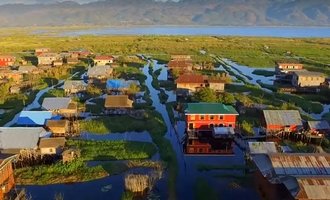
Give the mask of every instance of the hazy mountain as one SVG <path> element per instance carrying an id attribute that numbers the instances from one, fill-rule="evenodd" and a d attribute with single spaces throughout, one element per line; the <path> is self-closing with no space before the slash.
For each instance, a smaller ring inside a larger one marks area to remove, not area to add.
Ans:
<path id="1" fill-rule="evenodd" d="M 181 0 L 177 1 L 169 0 L 106 0 L 101 1 L 93 0 L 77 0 L 71 1 L 49 0 L 11 0 L 7 2 L 4 0 L 0 6 L 0 24 L 3 26 L 29 26 L 36 25 L 40 26 L 51 25 L 149 25 L 257 25 L 261 26 L 266 25 L 323 26 L 330 26 L 330 0 Z M 13 4 L 22 2 L 25 4 Z"/>

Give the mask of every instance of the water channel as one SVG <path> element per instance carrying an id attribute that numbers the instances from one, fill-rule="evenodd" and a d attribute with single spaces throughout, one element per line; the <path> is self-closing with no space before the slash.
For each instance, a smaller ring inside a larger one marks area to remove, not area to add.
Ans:
<path id="1" fill-rule="evenodd" d="M 183 136 L 186 122 L 180 121 L 173 125 L 171 123 L 165 105 L 160 103 L 158 95 L 159 91 L 151 86 L 152 76 L 148 73 L 150 61 L 142 70 L 147 77 L 146 82 L 148 88 L 155 108 L 162 116 L 168 129 L 165 137 L 171 142 L 172 146 L 176 153 L 178 164 L 178 175 L 176 183 L 177 191 L 177 199 L 181 200 L 194 199 L 194 190 L 196 181 L 200 176 L 207 181 L 217 193 L 220 199 L 248 199 L 259 200 L 258 194 L 252 183 L 248 178 L 246 184 L 236 184 L 235 178 L 231 178 L 232 175 L 245 177 L 243 170 L 225 170 L 199 171 L 197 167 L 202 164 L 207 165 L 244 165 L 245 163 L 243 152 L 236 146 L 234 146 L 234 154 L 229 156 L 187 156 L 183 154 L 181 140 Z M 87 182 L 67 184 L 57 184 L 41 186 L 33 185 L 24 187 L 34 200 L 53 199 L 55 194 L 59 193 L 63 194 L 64 199 L 110 199 L 119 200 L 124 190 L 124 174 L 121 174 Z M 146 132 L 139 133 L 129 132 L 121 135 L 119 134 L 99 136 L 91 134 L 86 134 L 82 137 L 86 139 L 103 140 L 119 139 L 134 141 L 142 141 L 151 142 L 149 134 Z M 163 177 L 155 186 L 158 199 L 168 199 L 167 179 Z M 158 69 L 166 70 L 165 65 L 160 65 L 155 61 L 150 62 L 154 62 L 153 67 L 154 71 Z M 175 101 L 175 95 L 173 91 L 166 91 L 170 96 L 168 101 Z"/>

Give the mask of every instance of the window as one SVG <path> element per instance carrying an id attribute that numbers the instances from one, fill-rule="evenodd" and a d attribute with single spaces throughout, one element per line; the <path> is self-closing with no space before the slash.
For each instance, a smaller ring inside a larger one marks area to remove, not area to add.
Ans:
<path id="1" fill-rule="evenodd" d="M 52 147 L 51 149 L 50 147 L 49 152 L 52 153 L 53 151 Z"/>
<path id="2" fill-rule="evenodd" d="M 232 127 L 232 124 L 229 124 L 229 127 Z"/>
<path id="3" fill-rule="evenodd" d="M 190 120 L 195 120 L 195 115 L 190 115 Z"/>
<path id="4" fill-rule="evenodd" d="M 223 124 L 219 124 L 219 127 L 223 127 Z"/>
<path id="5" fill-rule="evenodd" d="M 219 119 L 220 117 L 220 120 L 223 120 L 223 115 L 220 115 Z"/>
<path id="6" fill-rule="evenodd" d="M 214 126 L 214 124 L 210 124 L 209 127 L 209 128 L 213 128 Z"/>
<path id="7" fill-rule="evenodd" d="M 203 151 L 202 147 L 201 149 L 200 147 L 198 150 L 199 153 L 202 153 Z"/>
<path id="8" fill-rule="evenodd" d="M 189 129 L 193 129 L 194 128 L 194 124 L 193 123 L 189 123 Z"/>
<path id="9" fill-rule="evenodd" d="M 210 120 L 214 120 L 215 118 L 215 116 L 214 115 L 210 115 Z"/>
<path id="10" fill-rule="evenodd" d="M 205 116 L 204 115 L 200 115 L 200 119 L 203 120 L 205 119 Z"/>

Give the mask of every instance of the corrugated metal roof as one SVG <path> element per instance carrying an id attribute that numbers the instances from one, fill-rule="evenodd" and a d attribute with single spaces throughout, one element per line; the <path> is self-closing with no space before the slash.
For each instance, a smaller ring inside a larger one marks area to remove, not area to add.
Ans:
<path id="1" fill-rule="evenodd" d="M 37 125 L 41 126 L 45 124 L 46 120 L 51 119 L 52 117 L 52 112 L 50 111 L 22 111 L 17 121 L 17 124 L 20 125 L 28 125 L 33 126 Z"/>
<path id="2" fill-rule="evenodd" d="M 300 189 L 300 190 L 296 196 L 297 198 L 302 199 L 329 200 L 330 198 L 330 178 L 299 178 L 297 179 Z"/>
<path id="3" fill-rule="evenodd" d="M 71 101 L 71 98 L 67 97 L 48 97 L 43 100 L 42 107 L 47 110 L 54 110 L 63 109 L 67 109 Z"/>
<path id="4" fill-rule="evenodd" d="M 187 108 L 185 111 L 186 114 L 227 114 L 238 115 L 238 114 L 234 107 L 229 105 L 225 105 L 220 103 L 189 103 L 187 104 Z"/>
<path id="5" fill-rule="evenodd" d="M 299 111 L 295 110 L 263 110 L 264 117 L 267 125 L 279 125 L 286 126 L 295 125 L 302 126 L 302 120 Z"/>
<path id="6" fill-rule="evenodd" d="M 128 95 L 108 95 L 106 98 L 105 103 L 105 107 L 108 108 L 132 108 L 132 104 L 134 102 L 128 98 Z"/>
<path id="7" fill-rule="evenodd" d="M 0 148 L 3 149 L 27 149 L 36 148 L 39 140 L 39 137 L 43 137 L 47 134 L 46 130 L 40 127 L 35 128 L 11 127 L 0 127 Z"/>
<path id="8" fill-rule="evenodd" d="M 49 148 L 53 147 L 56 148 L 62 146 L 60 147 L 64 147 L 65 145 L 66 139 L 63 137 L 59 137 L 57 138 L 41 138 L 39 144 L 39 148 Z"/>
<path id="9" fill-rule="evenodd" d="M 325 130 L 326 130 L 330 129 L 330 126 L 328 122 L 324 120 L 322 121 L 308 121 L 308 126 L 309 124 L 310 129 Z"/>
<path id="10" fill-rule="evenodd" d="M 109 74 L 110 72 L 111 74 L 113 70 L 110 65 L 107 65 L 103 66 L 95 66 L 88 69 L 87 75 L 91 77 L 99 76 L 103 76 Z"/>
<path id="11" fill-rule="evenodd" d="M 67 80 L 64 82 L 63 89 L 82 89 L 86 87 L 88 85 L 82 80 Z"/>
<path id="12" fill-rule="evenodd" d="M 277 175 L 294 175 L 298 176 L 303 175 L 316 176 L 330 176 L 330 154 L 323 154 L 311 153 L 309 154 L 269 154 L 270 161 Z"/>
<path id="13" fill-rule="evenodd" d="M 274 142 L 248 142 L 249 148 L 251 154 L 261 154 L 276 153 L 278 152 Z"/>
<path id="14" fill-rule="evenodd" d="M 47 125 L 45 126 L 50 127 L 66 127 L 69 123 L 69 121 L 67 120 L 48 120 L 47 123 Z"/>

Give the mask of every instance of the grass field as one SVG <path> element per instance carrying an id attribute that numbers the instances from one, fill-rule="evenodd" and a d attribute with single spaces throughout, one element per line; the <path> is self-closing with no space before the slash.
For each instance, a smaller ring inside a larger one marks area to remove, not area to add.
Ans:
<path id="1" fill-rule="evenodd" d="M 205 50 L 208 54 L 212 54 L 233 60 L 239 64 L 256 67 L 270 67 L 274 66 L 274 61 L 286 58 L 299 58 L 305 64 L 307 68 L 325 72 L 330 75 L 330 70 L 327 64 L 330 63 L 329 38 L 317 39 L 310 38 L 306 39 L 251 37 L 223 37 L 201 36 L 94 36 L 88 35 L 76 37 L 55 37 L 40 35 L 29 35 L 21 31 L 16 31 L 11 35 L 0 35 L 0 44 L 2 53 L 13 53 L 18 56 L 23 53 L 16 53 L 19 52 L 28 51 L 40 47 L 49 47 L 56 51 L 60 51 L 78 48 L 84 48 L 89 49 L 95 53 L 119 55 L 147 54 L 165 64 L 169 59 L 171 54 L 188 54 L 193 55 L 194 62 L 213 62 L 208 56 L 200 54 L 201 49 Z"/>

